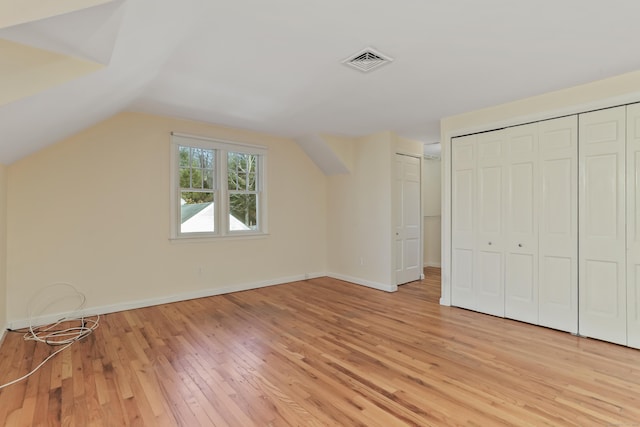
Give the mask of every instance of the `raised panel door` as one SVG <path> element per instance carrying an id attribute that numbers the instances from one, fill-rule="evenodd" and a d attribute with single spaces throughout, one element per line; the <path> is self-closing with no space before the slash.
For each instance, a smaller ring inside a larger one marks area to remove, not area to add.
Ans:
<path id="1" fill-rule="evenodd" d="M 626 140 L 626 110 L 624 106 L 579 115 L 580 140 L 579 145 L 580 178 L 579 189 L 579 334 L 625 345 L 627 341 L 626 242 L 625 174 Z"/>
<path id="2" fill-rule="evenodd" d="M 627 214 L 626 218 L 627 226 L 627 322 L 628 345 L 640 349 L 640 104 L 634 104 L 627 107 L 627 172 L 627 189 Z"/>
<path id="3" fill-rule="evenodd" d="M 537 206 L 539 201 L 538 164 L 538 123 L 514 127 L 506 130 L 506 191 L 505 252 L 505 317 L 536 324 L 538 323 L 538 211 Z"/>
<path id="4" fill-rule="evenodd" d="M 396 221 L 396 284 L 402 284 L 418 280 L 422 274 L 421 253 L 421 189 L 421 167 L 419 158 L 404 155 L 396 154 L 396 201 L 395 205 L 396 211 L 395 215 Z"/>
<path id="5" fill-rule="evenodd" d="M 578 120 L 577 115 L 540 122 L 538 126 L 539 135 L 540 200 L 538 205 L 539 215 L 538 241 L 539 245 L 538 294 L 539 299 L 538 312 L 540 325 L 573 333 L 578 333 L 578 195 Z"/>
<path id="6" fill-rule="evenodd" d="M 477 273 L 474 277 L 475 298 L 477 311 L 504 317 L 504 236 L 505 162 L 506 158 L 505 143 L 506 132 L 501 130 L 481 134 L 477 136 L 477 168 L 476 205 L 475 262 L 475 269 Z"/>
<path id="7" fill-rule="evenodd" d="M 452 139 L 452 255 L 451 292 L 451 305 L 469 309 L 476 309 L 474 282 L 474 264 L 475 254 L 474 241 L 476 209 L 475 205 L 476 191 L 476 135 Z"/>

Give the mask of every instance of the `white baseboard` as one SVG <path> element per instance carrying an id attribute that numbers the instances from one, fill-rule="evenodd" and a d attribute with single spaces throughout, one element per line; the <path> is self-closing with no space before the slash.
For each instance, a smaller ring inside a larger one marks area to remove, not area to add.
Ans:
<path id="1" fill-rule="evenodd" d="M 234 285 L 225 287 L 205 289 L 191 292 L 176 294 L 168 296 L 100 306 L 89 307 L 80 311 L 63 313 L 57 313 L 38 317 L 31 320 L 34 326 L 50 324 L 67 317 L 72 318 L 105 314 L 169 303 L 236 292 L 260 288 L 326 276 L 326 273 L 307 273 L 299 275 L 251 283 Z M 10 322 L 8 328 L 13 329 L 21 329 L 29 326 L 29 319 L 21 319 Z"/>
<path id="2" fill-rule="evenodd" d="M 441 268 L 441 263 L 439 262 L 425 262 L 424 265 L 426 267 L 434 267 Z"/>
<path id="3" fill-rule="evenodd" d="M 65 318 L 75 318 L 83 316 L 99 315 L 181 301 L 224 294 L 266 287 L 327 276 L 352 283 L 388 292 L 397 292 L 397 285 L 392 286 L 334 273 L 314 272 L 251 283 L 241 284 L 218 288 L 212 288 L 160 297 L 100 306 L 89 307 L 76 312 L 63 312 L 41 316 L 31 319 L 19 319 L 10 322 L 3 330 L 1 335 L 3 339 L 7 329 L 21 329 L 29 326 L 30 322 L 35 326 L 50 324 Z"/>
<path id="4" fill-rule="evenodd" d="M 398 290 L 397 285 L 389 285 L 370 281 L 350 276 L 334 273 L 327 273 L 326 276 L 337 279 L 360 285 L 375 289 L 384 291 L 389 292 L 394 292 Z"/>

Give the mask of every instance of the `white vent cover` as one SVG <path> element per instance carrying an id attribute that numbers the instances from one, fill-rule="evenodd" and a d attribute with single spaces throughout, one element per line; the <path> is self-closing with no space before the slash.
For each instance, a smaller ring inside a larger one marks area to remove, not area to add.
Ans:
<path id="1" fill-rule="evenodd" d="M 354 68 L 363 72 L 368 72 L 394 60 L 372 48 L 368 47 L 356 53 L 343 61 L 343 64 Z"/>

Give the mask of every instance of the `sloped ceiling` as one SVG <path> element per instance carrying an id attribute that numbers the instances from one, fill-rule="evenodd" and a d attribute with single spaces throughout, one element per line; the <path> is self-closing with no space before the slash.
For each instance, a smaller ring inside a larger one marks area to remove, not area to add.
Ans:
<path id="1" fill-rule="evenodd" d="M 93 72 L 107 64 L 115 41 L 120 18 L 123 14 L 118 13 L 120 2 L 108 1 L 90 1 L 82 3 L 74 0 L 64 0 L 57 2 L 18 2 L 10 0 L 0 4 L 0 106 L 41 92 L 48 88 Z"/>
<path id="2" fill-rule="evenodd" d="M 19 83 L 10 83 L 11 88 L 24 87 L 23 94 L 9 96 L 0 107 L 0 163 L 9 163 L 83 129 L 125 109 L 186 118 L 299 138 L 320 134 L 356 136 L 387 130 L 427 143 L 438 142 L 440 118 L 625 73 L 640 69 L 640 58 L 631 48 L 640 35 L 640 2 L 633 0 L 606 2 L 595 0 L 534 1 L 490 0 L 402 0 L 372 3 L 364 0 L 264 0 L 220 1 L 202 0 L 46 1 L 4 0 L 0 5 L 0 79 L 0 92 L 11 92 L 3 76 L 16 76 L 15 63 L 3 52 L 17 49 L 15 43 L 70 58 L 87 68 L 77 74 L 50 80 L 49 61 L 33 61 Z M 369 45 L 395 61 L 367 75 L 345 67 L 340 61 Z"/>
<path id="3" fill-rule="evenodd" d="M 79 59 L 50 51 L 6 40 L 0 39 L 0 105 L 6 104 L 40 92 L 48 88 L 93 72 L 101 68 L 101 64 Z"/>
<path id="4" fill-rule="evenodd" d="M 62 14 L 0 29 L 0 38 L 51 51 L 74 58 L 78 58 L 96 62 L 105 65 L 109 63 L 124 11 L 123 1 L 111 1 L 101 4 L 72 11 Z"/>
<path id="5" fill-rule="evenodd" d="M 32 22 L 92 7 L 98 5 L 111 2 L 113 0 L 58 0 L 54 1 L 48 0 L 3 0 L 0 4 L 0 28 L 6 28 L 25 23 Z"/>

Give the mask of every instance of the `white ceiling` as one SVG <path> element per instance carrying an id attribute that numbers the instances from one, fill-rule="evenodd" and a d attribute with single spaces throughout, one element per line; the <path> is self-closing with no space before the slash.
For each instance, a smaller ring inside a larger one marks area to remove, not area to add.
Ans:
<path id="1" fill-rule="evenodd" d="M 440 118 L 640 69 L 640 58 L 634 46 L 640 38 L 640 0 L 559 0 L 377 0 L 127 0 L 110 7 L 102 6 L 104 22 L 115 34 L 96 24 L 98 59 L 109 62 L 105 69 L 0 107 L 0 163 L 9 163 L 125 109 L 174 116 L 294 137 L 317 134 L 361 135 L 387 130 L 427 143 L 438 142 Z M 10 28 L 12 40 L 43 39 L 35 31 L 54 34 L 58 25 L 63 38 L 50 37 L 46 47 L 66 52 L 91 52 L 69 46 L 69 28 L 78 28 L 78 44 L 88 39 L 85 13 L 72 13 L 40 26 L 25 24 Z M 348 68 L 340 61 L 369 45 L 395 61 L 367 74 Z M 92 22 L 100 22 L 92 11 Z"/>

